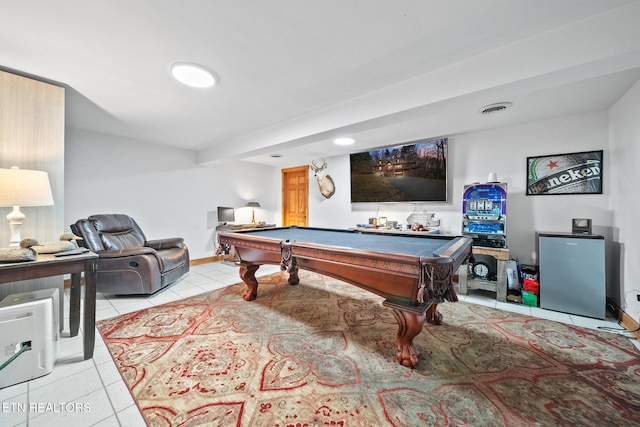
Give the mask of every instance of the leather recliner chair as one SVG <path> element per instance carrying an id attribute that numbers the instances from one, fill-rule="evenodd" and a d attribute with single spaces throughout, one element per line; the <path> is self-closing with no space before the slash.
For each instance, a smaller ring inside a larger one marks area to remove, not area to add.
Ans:
<path id="1" fill-rule="evenodd" d="M 151 294 L 171 284 L 189 271 L 189 251 L 182 238 L 173 238 L 148 240 L 134 219 L 125 214 L 101 214 L 82 219 L 70 226 L 73 233 L 83 239 L 77 243 L 99 255 L 96 287 L 98 292 L 109 294 Z"/>

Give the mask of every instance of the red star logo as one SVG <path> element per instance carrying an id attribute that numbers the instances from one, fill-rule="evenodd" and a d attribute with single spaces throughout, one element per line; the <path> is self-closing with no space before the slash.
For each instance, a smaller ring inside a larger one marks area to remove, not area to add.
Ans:
<path id="1" fill-rule="evenodd" d="M 550 160 L 548 164 L 549 169 L 553 169 L 554 167 L 558 167 L 558 162 L 556 161 L 552 161 Z"/>

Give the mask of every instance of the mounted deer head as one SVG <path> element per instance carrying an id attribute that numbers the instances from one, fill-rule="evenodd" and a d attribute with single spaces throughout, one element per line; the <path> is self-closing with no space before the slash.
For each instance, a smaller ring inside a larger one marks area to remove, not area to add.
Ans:
<path id="1" fill-rule="evenodd" d="M 324 171 L 327 166 L 327 162 L 323 159 L 323 165 L 320 167 L 318 167 L 313 160 L 311 167 L 317 180 L 321 194 L 328 199 L 335 193 L 335 186 L 333 181 L 331 177 L 324 172 Z"/>

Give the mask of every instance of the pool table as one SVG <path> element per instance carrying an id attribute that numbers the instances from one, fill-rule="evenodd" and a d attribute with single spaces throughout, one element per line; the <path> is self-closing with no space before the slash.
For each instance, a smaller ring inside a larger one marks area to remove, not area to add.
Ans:
<path id="1" fill-rule="evenodd" d="M 436 311 L 438 303 L 457 300 L 452 280 L 454 273 L 460 265 L 466 262 L 471 253 L 472 238 L 432 234 L 418 235 L 399 235 L 384 233 L 364 233 L 353 230 L 331 229 L 292 226 L 218 233 L 219 243 L 234 246 L 240 261 L 240 277 L 248 287 L 242 297 L 249 302 L 257 297 L 258 284 L 255 273 L 261 264 L 278 264 L 289 273 L 288 284 L 295 285 L 299 283 L 298 268 L 305 269 L 336 278 L 386 298 L 382 305 L 391 308 L 398 324 L 396 357 L 399 363 L 408 367 L 416 367 L 419 356 L 412 341 L 422 330 L 426 321 L 439 325 L 442 316 Z"/>

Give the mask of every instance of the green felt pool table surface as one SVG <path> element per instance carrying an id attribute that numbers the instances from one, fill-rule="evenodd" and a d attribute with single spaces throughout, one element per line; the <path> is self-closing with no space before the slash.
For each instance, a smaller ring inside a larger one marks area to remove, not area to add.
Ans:
<path id="1" fill-rule="evenodd" d="M 378 234 L 369 232 L 365 233 L 354 230 L 329 229 L 302 227 L 281 227 L 279 228 L 247 230 L 240 233 L 261 238 L 274 239 L 281 241 L 310 243 L 339 248 L 348 248 L 354 250 L 371 251 L 432 257 L 430 256 L 438 256 L 455 243 L 458 237 L 438 234 L 410 235 L 403 235 L 383 233 Z"/>

